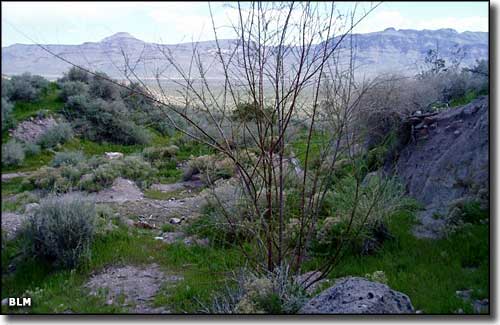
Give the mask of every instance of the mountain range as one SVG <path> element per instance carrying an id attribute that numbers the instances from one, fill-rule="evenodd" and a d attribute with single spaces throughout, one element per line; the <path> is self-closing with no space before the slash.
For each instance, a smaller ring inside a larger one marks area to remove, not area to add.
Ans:
<path id="1" fill-rule="evenodd" d="M 397 29 L 389 28 L 384 31 L 353 35 L 353 42 L 355 50 L 355 62 L 358 72 L 370 76 L 382 73 L 395 72 L 406 74 L 415 74 L 422 67 L 427 52 L 431 49 L 438 49 L 439 55 L 448 62 L 457 57 L 456 52 L 459 48 L 462 66 L 469 66 L 482 59 L 488 59 L 488 32 L 458 32 L 452 29 L 426 30 Z M 123 78 L 124 54 L 128 57 L 130 66 L 135 65 L 137 74 L 144 78 L 152 77 L 160 70 L 165 78 L 180 78 L 180 74 L 168 64 L 163 53 L 171 53 L 178 65 L 186 72 L 189 68 L 193 46 L 197 47 L 203 66 L 207 68 L 206 78 L 221 79 L 223 75 L 222 69 L 216 62 L 217 46 L 215 41 L 209 41 L 169 45 L 145 42 L 125 32 L 120 32 L 105 38 L 98 42 L 86 42 L 79 45 L 47 44 L 43 46 L 69 61 L 96 71 L 102 71 L 115 78 Z M 2 75 L 10 75 L 28 72 L 44 76 L 50 79 L 58 78 L 69 69 L 70 65 L 53 56 L 39 46 L 31 44 L 15 44 L 2 48 Z M 219 44 L 222 52 L 228 55 L 237 40 L 220 40 Z M 135 64 L 139 56 L 143 59 L 140 63 Z"/>

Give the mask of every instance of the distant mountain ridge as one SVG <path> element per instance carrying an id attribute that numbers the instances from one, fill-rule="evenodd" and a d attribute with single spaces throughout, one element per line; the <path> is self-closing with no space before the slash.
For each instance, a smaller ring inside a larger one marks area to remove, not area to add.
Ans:
<path id="1" fill-rule="evenodd" d="M 440 54 L 446 61 L 450 61 L 457 46 L 464 50 L 463 65 L 468 66 L 481 59 L 488 59 L 488 32 L 465 32 L 459 33 L 453 29 L 419 30 L 387 28 L 383 31 L 363 34 L 354 34 L 353 39 L 356 52 L 356 64 L 358 71 L 369 76 L 381 73 L 394 72 L 414 74 L 423 61 L 428 50 L 438 47 Z M 189 67 L 193 43 L 185 43 L 170 45 L 145 42 L 124 31 L 105 38 L 98 42 L 88 42 L 78 45 L 63 45 L 49 44 L 44 46 L 73 63 L 104 72 L 115 78 L 122 78 L 124 62 L 122 49 L 132 63 L 141 55 L 145 58 L 145 64 L 136 65 L 136 73 L 142 77 L 150 77 L 160 70 L 169 78 L 177 78 L 181 76 L 171 67 L 167 67 L 163 51 L 173 53 L 176 61 L 185 70 Z M 2 48 L 2 75 L 19 74 L 25 72 L 42 75 L 48 78 L 58 78 L 69 69 L 70 65 L 54 57 L 36 45 L 15 44 Z M 196 43 L 204 65 L 209 68 L 205 77 L 216 79 L 223 78 L 222 69 L 216 63 L 217 46 L 215 40 Z M 222 52 L 228 54 L 236 40 L 219 40 Z"/>

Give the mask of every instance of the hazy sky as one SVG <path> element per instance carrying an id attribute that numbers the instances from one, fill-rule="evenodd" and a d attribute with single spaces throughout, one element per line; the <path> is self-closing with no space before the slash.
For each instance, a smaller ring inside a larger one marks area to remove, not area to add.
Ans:
<path id="1" fill-rule="evenodd" d="M 2 47 L 17 43 L 33 43 L 15 30 L 21 31 L 39 43 L 50 44 L 80 44 L 87 41 L 97 41 L 117 32 L 128 32 L 134 36 L 145 41 L 171 44 L 196 40 L 209 40 L 214 39 L 207 2 L 2 2 Z M 488 31 L 488 2 L 389 2 L 383 3 L 366 19 L 354 31 L 362 33 L 379 31 L 392 26 L 398 29 L 428 29 L 453 28 L 460 32 L 467 31 Z M 211 2 L 215 17 L 216 25 L 221 27 L 218 33 L 219 38 L 231 38 L 235 36 L 227 26 L 229 21 L 236 19 L 236 10 L 221 2 Z M 337 4 L 339 12 L 345 12 L 353 8 L 353 2 L 342 2 Z M 360 6 L 361 10 L 366 9 L 371 3 L 363 2 Z"/>

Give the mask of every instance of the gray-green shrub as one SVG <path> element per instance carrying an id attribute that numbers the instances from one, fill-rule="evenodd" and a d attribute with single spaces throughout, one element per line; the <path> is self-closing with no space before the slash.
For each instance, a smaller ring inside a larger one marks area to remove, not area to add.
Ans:
<path id="1" fill-rule="evenodd" d="M 38 142 L 43 148 L 52 148 L 58 145 L 58 144 L 62 144 L 73 137 L 73 131 L 70 124 L 65 122 L 61 122 L 47 130 L 39 139 Z"/>
<path id="2" fill-rule="evenodd" d="M 34 216 L 29 218 L 24 233 L 27 244 L 27 248 L 26 253 L 53 264 L 57 267 L 64 268 L 75 268 L 84 256 L 88 256 L 95 230 L 96 211 L 95 203 L 80 195 L 71 193 L 63 196 L 51 196 L 41 201 L 39 208 L 35 211 Z"/>
<path id="3" fill-rule="evenodd" d="M 25 158 L 25 153 L 23 144 L 15 139 L 10 139 L 7 143 L 2 145 L 2 164 L 9 166 L 14 166 L 19 165 L 24 162 Z"/>
<path id="4" fill-rule="evenodd" d="M 62 165 L 76 165 L 81 162 L 85 161 L 85 157 L 82 151 L 64 151 L 62 152 L 57 152 L 51 163 L 52 167 L 58 167 Z"/>
<path id="5" fill-rule="evenodd" d="M 66 102 L 69 98 L 69 97 L 77 95 L 84 95 L 88 93 L 89 87 L 86 83 L 79 81 L 68 81 L 60 84 L 61 91 L 59 95 L 62 100 Z"/>
<path id="6" fill-rule="evenodd" d="M 39 154 L 41 151 L 41 147 L 35 143 L 27 142 L 23 144 L 26 156 L 30 156 Z"/>
<path id="7" fill-rule="evenodd" d="M 7 94 L 1 96 L 5 96 L 10 100 L 22 100 L 31 101 L 39 99 L 40 96 L 43 89 L 47 87 L 50 84 L 47 80 L 40 76 L 32 75 L 28 73 L 23 73 L 25 74 L 13 76 L 10 80 L 2 80 L 2 83 L 7 83 L 10 85 L 5 88 Z"/>
<path id="8" fill-rule="evenodd" d="M 6 99 L 2 97 L 1 100 L 1 111 L 2 127 L 2 131 L 8 130 L 10 128 L 14 126 L 15 122 L 13 115 L 12 116 L 13 105 Z"/>

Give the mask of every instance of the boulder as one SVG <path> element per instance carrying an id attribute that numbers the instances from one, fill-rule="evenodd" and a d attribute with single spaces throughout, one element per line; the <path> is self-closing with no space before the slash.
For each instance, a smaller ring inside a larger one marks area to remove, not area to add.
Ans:
<path id="1" fill-rule="evenodd" d="M 105 157 L 110 160 L 116 159 L 120 159 L 124 157 L 123 153 L 117 152 L 105 152 Z"/>
<path id="2" fill-rule="evenodd" d="M 489 141 L 488 96 L 477 99 L 466 105 L 441 112 L 432 116 L 432 123 L 435 127 L 425 129 L 425 141 L 418 132 L 413 140 L 401 149 L 395 166 L 387 166 L 387 171 L 396 170 L 396 174 L 406 185 L 408 194 L 416 199 L 425 206 L 425 210 L 417 214 L 420 224 L 412 231 L 417 237 L 426 238 L 439 238 L 445 235 L 447 227 L 447 217 L 451 209 L 450 203 L 458 199 L 466 198 L 483 202 L 488 206 L 489 196 L 488 182 L 489 178 Z M 434 218 L 437 214 L 444 218 Z"/>
<path id="3" fill-rule="evenodd" d="M 385 284 L 369 281 L 364 278 L 358 277 L 348 277 L 337 280 L 335 285 L 322 292 L 307 303 L 299 310 L 299 314 L 405 314 L 414 313 L 415 311 L 408 296 L 402 293 L 393 290 Z"/>

